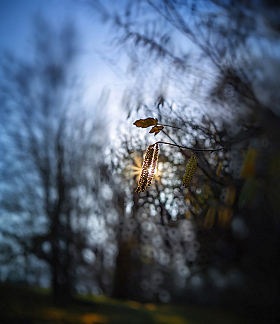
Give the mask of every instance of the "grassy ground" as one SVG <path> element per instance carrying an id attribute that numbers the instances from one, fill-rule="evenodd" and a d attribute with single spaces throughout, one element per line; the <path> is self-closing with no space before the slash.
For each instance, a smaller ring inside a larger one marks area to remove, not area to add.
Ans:
<path id="1" fill-rule="evenodd" d="M 186 307 L 182 308 L 174 306 L 149 304 L 141 304 L 133 301 L 121 302 L 107 298 L 89 297 L 85 297 L 78 302 L 74 302 L 63 307 L 54 306 L 49 295 L 35 290 L 4 284 L 0 284 L 0 324 L 47 324 L 51 323 L 68 324 L 94 324 L 101 323 L 130 324 L 227 324 L 248 323 L 248 321 L 242 320 L 220 310 L 194 307 Z"/>

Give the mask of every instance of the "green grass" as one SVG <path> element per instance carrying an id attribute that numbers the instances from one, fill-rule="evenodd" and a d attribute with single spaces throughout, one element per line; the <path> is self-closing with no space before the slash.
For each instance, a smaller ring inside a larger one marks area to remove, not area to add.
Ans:
<path id="1" fill-rule="evenodd" d="M 220 310 L 195 307 L 180 307 L 167 305 L 145 304 L 141 304 L 137 302 L 131 301 L 122 302 L 105 297 L 83 296 L 79 296 L 77 302 L 73 302 L 65 306 L 57 307 L 52 304 L 50 295 L 47 290 L 26 288 L 5 284 L 0 284 L 0 323 L 7 324 L 47 324 L 51 323 L 68 324 L 91 324 L 104 323 L 127 324 L 222 324 L 231 324 L 248 323 L 248 321 L 242 321 L 231 314 L 225 312 Z"/>

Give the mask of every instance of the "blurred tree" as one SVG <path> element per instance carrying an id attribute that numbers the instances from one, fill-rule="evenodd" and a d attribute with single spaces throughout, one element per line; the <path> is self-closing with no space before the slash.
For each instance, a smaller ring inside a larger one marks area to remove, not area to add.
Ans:
<path id="1" fill-rule="evenodd" d="M 224 135 L 209 118 L 204 117 L 203 120 L 195 120 L 190 113 L 186 116 L 181 114 L 179 118 L 182 122 L 178 125 L 178 118 L 169 103 L 163 102 L 162 117 L 162 123 L 169 123 L 177 127 L 170 130 L 166 126 L 161 139 L 191 146 L 201 149 L 210 149 L 210 152 L 197 152 L 199 162 L 195 177 L 188 189 L 182 187 L 182 180 L 190 153 L 185 150 L 174 147 L 162 146 L 155 183 L 143 193 L 133 193 L 141 172 L 142 156 L 148 144 L 136 134 L 135 130 L 121 139 L 121 144 L 117 146 L 113 161 L 116 172 L 119 176 L 124 177 L 126 197 L 125 201 L 126 221 L 122 224 L 119 238 L 122 254 L 118 254 L 117 271 L 123 279 L 122 284 L 115 282 L 119 289 L 114 291 L 114 297 L 134 298 L 143 300 L 156 297 L 160 300 L 166 300 L 171 298 L 170 292 L 182 291 L 186 281 L 192 274 L 197 272 L 197 267 L 211 263 L 211 255 L 205 252 L 206 243 L 201 236 L 201 232 L 211 229 L 215 221 L 215 215 L 209 224 L 204 219 L 208 209 L 216 210 L 221 205 L 220 197 L 224 191 L 234 183 L 231 174 L 224 169 L 228 168 L 229 161 L 223 150 L 210 153 L 212 148 L 216 149 L 221 147 L 220 139 Z M 230 221 L 225 214 L 224 221 L 220 227 L 224 229 L 229 227 Z M 156 278 L 160 277 L 165 279 L 153 284 L 153 271 Z M 223 163 L 223 169 L 217 174 L 217 165 Z M 228 201 L 227 204 L 229 212 L 234 202 Z M 150 268 L 149 279 L 145 274 L 145 268 Z M 232 145 L 224 139 L 223 144 Z M 126 265 L 131 264 L 130 270 Z M 201 244 L 203 248 L 200 253 Z"/>
<path id="2" fill-rule="evenodd" d="M 21 260 L 21 265 L 26 271 L 24 275 L 31 284 L 38 273 L 38 265 L 44 270 L 48 264 L 51 275 L 51 282 L 55 302 L 63 302 L 70 299 L 74 291 L 87 292 L 94 285 L 104 290 L 108 289 L 116 251 L 114 247 L 114 229 L 119 213 L 117 200 L 121 198 L 121 191 L 113 195 L 115 185 L 105 161 L 106 129 L 94 114 L 83 108 L 80 86 L 77 85 L 75 70 L 76 59 L 79 51 L 74 27 L 67 23 L 58 34 L 41 19 L 37 19 L 35 27 L 34 56 L 31 60 L 21 61 L 7 55 L 1 66 L 1 138 L 0 143 L 1 153 L 1 196 L 0 207 L 2 220 L 1 233 L 1 262 L 14 264 L 14 259 Z M 49 274 L 42 270 L 42 280 L 48 281 Z M 32 255 L 37 257 L 37 266 L 35 261 L 30 265 Z M 107 248 L 102 246 L 106 240 Z M 44 261 L 39 264 L 38 259 Z"/>
<path id="3" fill-rule="evenodd" d="M 119 7 L 113 14 L 108 7 L 103 6 L 97 1 L 93 2 L 107 20 L 111 18 L 112 23 L 118 28 L 114 36 L 114 44 L 125 52 L 130 59 L 129 72 L 136 81 L 125 94 L 124 103 L 128 110 L 128 116 L 145 118 L 150 117 L 158 118 L 159 122 L 182 128 L 170 134 L 166 132 L 165 136 L 179 145 L 197 148 L 224 146 L 225 151 L 198 154 L 199 171 L 186 194 L 195 218 L 205 227 L 198 236 L 206 255 L 212 259 L 206 270 L 207 278 L 195 277 L 186 286 L 186 292 L 191 287 L 198 292 L 196 300 L 205 301 L 207 293 L 203 294 L 203 283 L 209 294 L 208 302 L 212 302 L 211 288 L 215 290 L 215 301 L 228 306 L 233 299 L 239 300 L 233 307 L 241 308 L 245 314 L 248 309 L 264 320 L 275 320 L 279 293 L 279 192 L 279 135 L 280 116 L 277 71 L 279 71 L 279 18 L 279 6 L 271 2 L 239 1 L 141 1 L 128 2 L 124 10 Z M 240 286 L 244 286 L 236 293 L 234 285 Z M 192 122 L 188 117 L 192 112 L 195 116 Z M 243 293 L 250 297 L 243 303 Z M 231 275 L 237 267 L 236 277 Z M 180 217 L 179 207 L 175 216 Z M 202 223 L 198 216 L 204 217 Z"/>

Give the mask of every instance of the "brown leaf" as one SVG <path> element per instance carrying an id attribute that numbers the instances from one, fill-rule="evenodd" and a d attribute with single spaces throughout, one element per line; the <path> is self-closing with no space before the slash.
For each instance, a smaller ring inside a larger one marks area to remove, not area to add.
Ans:
<path id="1" fill-rule="evenodd" d="M 153 135 L 156 135 L 165 127 L 161 126 L 154 126 L 150 131 L 149 133 L 156 133 Z"/>
<path id="2" fill-rule="evenodd" d="M 149 127 L 150 126 L 157 125 L 158 121 L 157 119 L 151 118 L 145 118 L 147 119 L 142 119 L 136 120 L 133 124 L 138 127 L 145 128 Z"/>

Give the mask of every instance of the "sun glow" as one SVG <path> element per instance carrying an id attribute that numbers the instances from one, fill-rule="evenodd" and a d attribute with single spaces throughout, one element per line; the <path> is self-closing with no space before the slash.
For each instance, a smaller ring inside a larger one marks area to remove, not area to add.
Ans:
<path id="1" fill-rule="evenodd" d="M 141 175 L 143 158 L 136 153 L 135 154 L 133 158 L 133 163 L 128 166 L 125 170 L 128 178 L 134 177 L 135 181 L 138 182 L 139 182 L 140 176 Z M 160 179 L 160 171 L 158 171 L 158 167 L 157 166 L 154 175 L 154 179 L 157 181 L 161 180 Z M 148 175 L 151 175 L 153 171 L 152 165 L 148 170 Z"/>
<path id="2" fill-rule="evenodd" d="M 153 167 L 150 167 L 148 170 L 148 175 L 154 174 L 153 173 L 154 171 L 156 175 L 156 169 L 155 172 Z"/>

